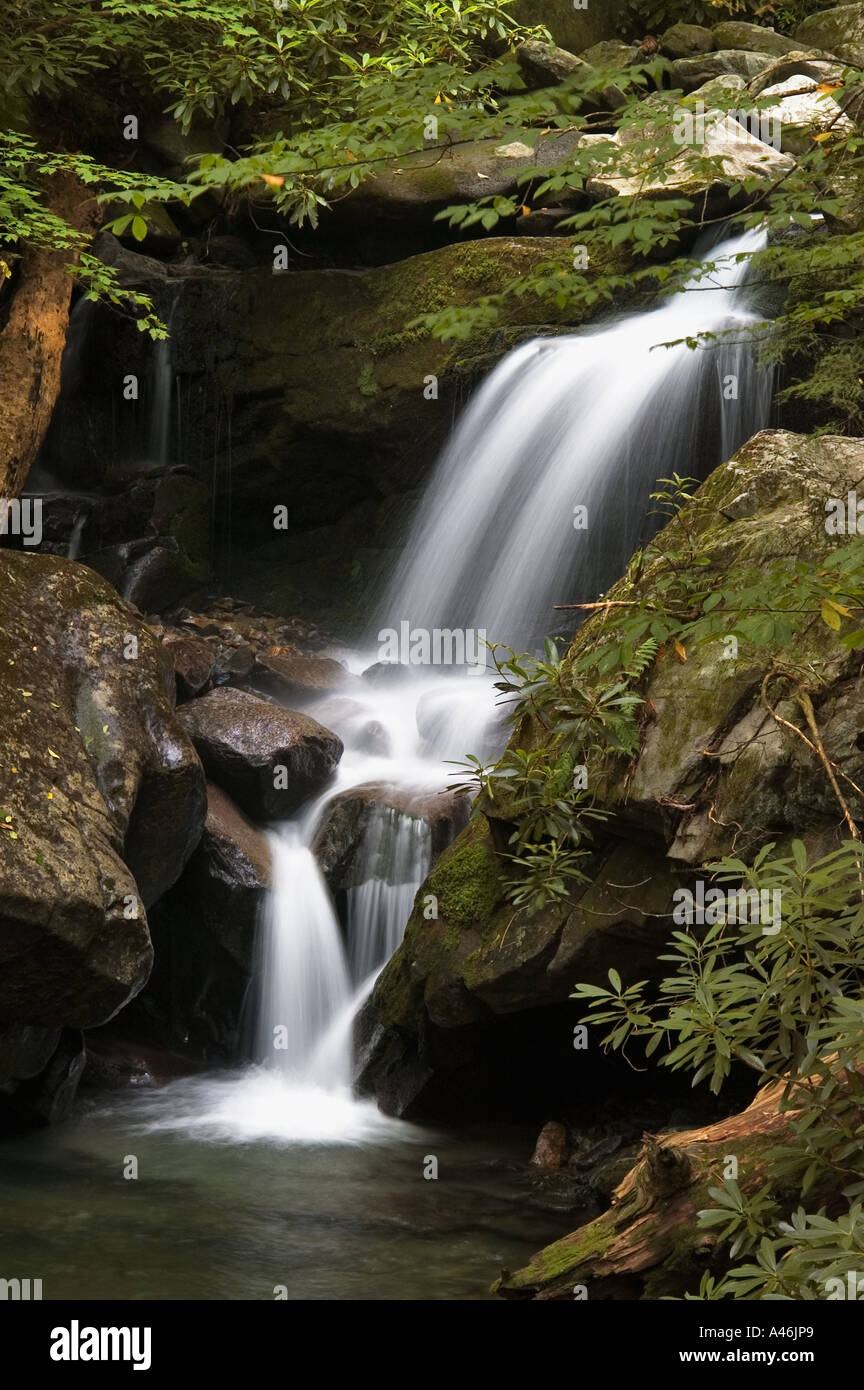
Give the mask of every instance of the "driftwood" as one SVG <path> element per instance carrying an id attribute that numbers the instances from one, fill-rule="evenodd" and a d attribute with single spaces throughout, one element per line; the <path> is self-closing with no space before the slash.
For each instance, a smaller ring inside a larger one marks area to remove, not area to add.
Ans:
<path id="1" fill-rule="evenodd" d="M 597 1219 L 537 1253 L 526 1267 L 512 1274 L 505 1270 L 493 1289 L 503 1298 L 548 1300 L 661 1298 L 697 1288 L 702 1272 L 712 1264 L 716 1244 L 711 1231 L 699 1229 L 697 1211 L 716 1204 L 707 1192 L 710 1186 L 722 1186 L 730 1157 L 738 1160 L 737 1180 L 742 1191 L 748 1194 L 763 1184 L 766 1162 L 760 1155 L 773 1146 L 790 1121 L 791 1111 L 778 1112 L 784 1085 L 779 1083 L 761 1090 L 747 1110 L 706 1127 L 657 1137 L 645 1135 L 638 1161 L 614 1191 L 610 1208 Z"/>

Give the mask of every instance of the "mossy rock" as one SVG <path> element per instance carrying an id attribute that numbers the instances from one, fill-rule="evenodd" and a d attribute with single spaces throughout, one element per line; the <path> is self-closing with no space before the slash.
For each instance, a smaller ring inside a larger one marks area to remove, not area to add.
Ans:
<path id="1" fill-rule="evenodd" d="M 799 48 L 817 48 L 858 67 L 864 66 L 864 4 L 856 3 L 819 11 L 811 15 L 797 28 L 793 37 Z"/>
<path id="2" fill-rule="evenodd" d="M 176 880 L 201 835 L 206 803 L 203 771 L 191 745 L 174 720 L 170 674 L 162 650 L 136 612 L 87 567 L 56 557 L 0 550 L 0 678 L 4 716 L 4 764 L 0 778 L 0 1024 L 86 1027 L 105 1022 L 144 985 L 153 960 L 145 910 Z"/>

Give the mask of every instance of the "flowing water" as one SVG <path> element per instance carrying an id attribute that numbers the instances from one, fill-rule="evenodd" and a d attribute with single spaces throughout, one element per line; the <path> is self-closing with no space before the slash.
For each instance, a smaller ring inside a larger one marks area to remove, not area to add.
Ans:
<path id="1" fill-rule="evenodd" d="M 500 739 L 490 671 L 413 667 L 374 684 L 358 677 L 381 653 L 372 649 L 346 655 L 351 674 L 341 713 L 330 704 L 320 717 L 344 739 L 346 752 L 328 792 L 291 823 L 270 832 L 275 885 L 260 930 L 255 1063 L 232 1074 L 198 1077 L 86 1106 L 67 1130 L 8 1147 L 23 1211 L 31 1217 L 33 1277 L 41 1257 L 54 1272 L 56 1297 L 76 1287 L 76 1260 L 86 1260 L 88 1297 L 272 1297 L 272 1285 L 287 1284 L 290 1297 L 481 1297 L 500 1262 L 515 1265 L 573 1221 L 529 1214 L 478 1138 L 434 1135 L 384 1117 L 351 1093 L 353 1018 L 400 939 L 432 854 L 428 824 L 397 803 L 407 792 L 428 794 L 447 786 L 451 760 L 490 751 Z M 755 368 L 741 268 L 731 258 L 723 269 L 688 286 L 656 310 L 576 334 L 529 342 L 506 358 L 470 402 L 435 472 L 380 617 L 380 634 L 468 628 L 520 647 L 557 628 L 554 604 L 591 596 L 615 578 L 651 527 L 647 498 L 659 476 L 705 474 L 769 419 L 771 376 Z M 364 868 L 348 892 L 341 924 L 311 847 L 334 795 L 368 786 L 390 789 L 368 819 L 359 855 Z M 172 377 L 170 351 L 159 346 L 151 446 L 157 457 L 167 457 Z M 722 333 L 742 330 L 703 351 L 658 346 L 703 330 Z M 422 1161 L 439 1152 L 452 1159 L 452 1183 L 423 1181 Z M 23 1251 L 28 1239 L 14 1217 L 2 1217 L 3 1248 Z M 148 1182 L 123 1182 L 122 1155 L 139 1155 Z M 757 248 L 759 233 L 717 247 L 716 259 Z"/>
<path id="2" fill-rule="evenodd" d="M 532 340 L 509 355 L 490 375 L 460 420 L 424 499 L 388 595 L 389 621 L 405 618 L 415 627 L 484 629 L 491 639 L 524 649 L 558 628 L 554 605 L 592 597 L 619 576 L 644 533 L 650 493 L 659 477 L 705 475 L 769 420 L 772 373 L 757 370 L 747 326 L 757 321 L 746 306 L 747 263 L 733 259 L 764 245 L 764 232 L 753 232 L 720 244 L 711 254 L 719 266 L 713 274 L 697 278 L 658 309 L 575 335 Z M 706 348 L 663 347 L 701 331 L 731 335 Z"/>

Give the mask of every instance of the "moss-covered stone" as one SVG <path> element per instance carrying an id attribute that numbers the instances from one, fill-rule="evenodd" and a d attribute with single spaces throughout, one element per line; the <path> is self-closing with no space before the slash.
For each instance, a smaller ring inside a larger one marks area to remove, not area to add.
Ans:
<path id="1" fill-rule="evenodd" d="M 170 677 L 161 649 L 135 612 L 88 568 L 56 557 L 0 551 L 0 688 L 4 712 L 0 793 L 0 1024 L 94 1026 L 114 1014 L 145 983 L 152 959 L 145 909 L 176 880 L 202 832 L 206 802 L 202 767 L 173 715 Z"/>
<path id="2" fill-rule="evenodd" d="M 794 36 L 797 45 L 802 48 L 818 48 L 856 66 L 864 66 L 864 3 L 854 3 L 820 11 L 809 16 L 796 30 Z"/>

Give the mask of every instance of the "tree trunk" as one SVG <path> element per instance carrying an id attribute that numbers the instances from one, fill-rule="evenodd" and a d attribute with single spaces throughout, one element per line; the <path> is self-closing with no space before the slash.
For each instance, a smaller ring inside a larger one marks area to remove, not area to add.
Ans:
<path id="1" fill-rule="evenodd" d="M 0 498 L 12 499 L 20 492 L 45 437 L 60 387 L 60 367 L 68 323 L 72 281 L 67 267 L 78 259 L 72 250 L 51 251 L 28 248 L 23 255 L 6 325 L 0 335 L 0 417 L 3 427 L 0 436 Z M 52 177 L 46 195 L 47 206 L 79 231 L 95 231 L 100 216 L 94 199 L 74 175 L 62 174 Z"/>
<path id="2" fill-rule="evenodd" d="M 548 1300 L 661 1298 L 696 1291 L 703 1271 L 711 1265 L 715 1246 L 713 1234 L 697 1226 L 697 1211 L 716 1204 L 708 1194 L 709 1186 L 722 1186 L 725 1166 L 730 1156 L 738 1159 L 738 1183 L 745 1194 L 761 1186 L 766 1165 L 761 1153 L 774 1145 L 793 1114 L 777 1112 L 784 1085 L 780 1083 L 761 1090 L 746 1111 L 705 1128 L 659 1137 L 645 1136 L 639 1160 L 615 1190 L 609 1210 L 592 1222 L 538 1253 L 525 1268 L 513 1274 L 504 1270 L 494 1289 L 503 1298 Z"/>

